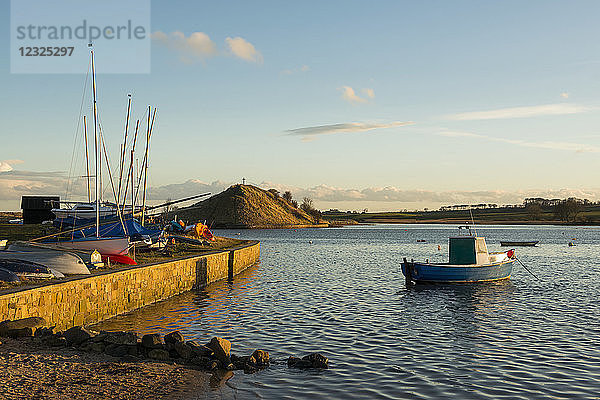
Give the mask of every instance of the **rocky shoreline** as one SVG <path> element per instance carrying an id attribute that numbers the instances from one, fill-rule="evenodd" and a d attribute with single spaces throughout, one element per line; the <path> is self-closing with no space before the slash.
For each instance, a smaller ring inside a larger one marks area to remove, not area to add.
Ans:
<path id="1" fill-rule="evenodd" d="M 232 377 L 236 369 L 251 374 L 268 367 L 272 362 L 267 351 L 256 349 L 250 356 L 237 356 L 231 352 L 231 343 L 226 339 L 214 337 L 204 345 L 192 340 L 186 341 L 179 331 L 171 332 L 163 337 L 158 334 L 147 334 L 140 337 L 137 333 L 123 331 L 111 332 L 103 331 L 97 332 L 78 325 L 63 332 L 55 332 L 53 328 L 46 328 L 43 318 L 33 317 L 25 319 L 0 323 L 0 334 L 3 338 L 0 344 L 0 392 L 8 399 L 44 398 L 61 399 L 92 399 L 115 398 L 123 399 L 198 398 L 200 394 L 219 387 Z M 328 368 L 328 359 L 317 352 L 301 358 L 290 356 L 286 361 L 288 368 Z"/>

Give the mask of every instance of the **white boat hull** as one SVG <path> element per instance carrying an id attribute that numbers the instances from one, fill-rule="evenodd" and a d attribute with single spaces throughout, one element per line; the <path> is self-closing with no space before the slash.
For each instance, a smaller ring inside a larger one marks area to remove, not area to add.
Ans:
<path id="1" fill-rule="evenodd" d="M 58 271 L 63 274 L 74 275 L 89 275 L 90 272 L 82 258 L 77 255 L 68 252 L 51 249 L 9 245 L 9 250 L 4 251 L 0 251 L 0 258 L 11 259 L 19 259 L 37 263 Z"/>
<path id="2" fill-rule="evenodd" d="M 96 218 L 96 214 L 95 210 L 83 210 L 61 209 L 52 209 L 51 211 L 55 214 L 57 218 L 66 218 L 70 217 L 84 219 L 92 219 Z M 100 218 L 116 215 L 116 211 L 112 209 L 108 208 L 101 208 L 100 213 Z"/>
<path id="3" fill-rule="evenodd" d="M 89 238 L 66 241 L 62 241 L 53 243 L 44 243 L 46 244 L 61 249 L 66 249 L 90 251 L 90 252 L 96 250 L 103 255 L 127 255 L 129 248 L 129 238 L 110 238 Z"/>

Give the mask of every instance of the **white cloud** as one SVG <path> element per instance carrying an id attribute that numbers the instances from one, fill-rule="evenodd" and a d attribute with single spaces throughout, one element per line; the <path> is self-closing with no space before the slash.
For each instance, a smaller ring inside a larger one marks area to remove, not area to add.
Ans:
<path id="1" fill-rule="evenodd" d="M 568 151 L 580 153 L 589 152 L 597 153 L 600 152 L 600 147 L 592 145 L 586 144 L 567 142 L 546 141 L 534 142 L 516 139 L 510 139 L 487 136 L 469 132 L 451 131 L 442 131 L 437 133 L 442 136 L 453 137 L 467 137 L 503 143 L 524 147 L 546 149 L 551 150 Z"/>
<path id="2" fill-rule="evenodd" d="M 254 45 L 244 39 L 240 37 L 230 38 L 232 37 L 226 37 L 226 43 L 230 52 L 235 56 L 244 60 L 255 63 L 262 64 L 263 60 L 262 54 L 255 49 Z"/>
<path id="3" fill-rule="evenodd" d="M 367 102 L 367 100 L 357 95 L 352 87 L 346 86 L 344 86 L 339 89 L 342 91 L 342 99 L 352 104 L 365 103 Z"/>
<path id="4" fill-rule="evenodd" d="M 151 34 L 151 38 L 158 43 L 178 53 L 182 61 L 186 62 L 201 61 L 207 58 L 215 56 L 218 52 L 215 44 L 208 35 L 202 32 L 194 32 L 186 37 L 184 33 L 177 31 L 167 34 L 161 31 L 157 31 Z"/>
<path id="5" fill-rule="evenodd" d="M 17 164 L 21 164 L 25 161 L 14 159 L 12 160 L 1 160 L 0 163 L 0 172 L 5 172 L 12 171 L 13 169 L 13 165 Z"/>
<path id="6" fill-rule="evenodd" d="M 310 69 L 311 68 L 307 65 L 302 65 L 301 67 L 297 68 L 285 69 L 280 72 L 283 75 L 291 75 L 299 73 L 304 73 L 309 71 Z"/>
<path id="7" fill-rule="evenodd" d="M 0 172 L 5 172 L 14 170 L 13 169 L 13 167 L 8 163 L 4 161 L 0 161 Z"/>
<path id="8" fill-rule="evenodd" d="M 289 190 L 297 200 L 305 197 L 309 197 L 314 200 L 317 205 L 335 207 L 335 203 L 355 203 L 357 208 L 362 208 L 361 204 L 381 203 L 380 208 L 391 208 L 385 203 L 396 203 L 397 210 L 403 208 L 401 204 L 429 204 L 444 205 L 490 203 L 501 204 L 518 204 L 528 197 L 561 198 L 574 197 L 596 201 L 600 199 L 600 189 L 571 189 L 547 190 L 539 189 L 502 191 L 504 190 L 456 191 L 407 190 L 392 186 L 380 187 L 370 187 L 361 189 L 355 188 L 342 188 L 326 185 L 322 185 L 306 188 L 297 187 L 268 182 L 263 182 L 259 185 L 265 189 L 274 188 L 282 193 Z"/>
<path id="9" fill-rule="evenodd" d="M 343 86 L 339 89 L 342 93 L 342 99 L 352 104 L 357 104 L 366 103 L 370 100 L 374 99 L 375 94 L 373 89 L 369 88 L 362 89 L 362 93 L 367 97 L 360 97 L 352 87 L 348 86 Z"/>
<path id="10" fill-rule="evenodd" d="M 364 132 L 379 129 L 383 129 L 403 126 L 412 125 L 415 123 L 411 121 L 404 122 L 394 121 L 396 122 L 384 123 L 344 123 L 316 126 L 299 128 L 287 130 L 284 132 L 289 135 L 302 136 L 304 141 L 312 140 L 319 135 L 358 132 Z"/>
<path id="11" fill-rule="evenodd" d="M 460 113 L 449 115 L 445 118 L 452 120 L 478 120 L 501 119 L 524 118 L 553 115 L 561 115 L 582 113 L 591 111 L 595 108 L 581 105 L 561 103 L 562 104 L 552 104 L 533 106 L 521 107 L 505 108 L 493 110 L 470 112 Z"/>

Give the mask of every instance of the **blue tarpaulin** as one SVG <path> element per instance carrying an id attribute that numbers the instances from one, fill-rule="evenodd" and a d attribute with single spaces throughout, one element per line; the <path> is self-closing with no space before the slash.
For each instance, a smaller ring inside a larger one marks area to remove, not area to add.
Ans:
<path id="1" fill-rule="evenodd" d="M 148 236 L 155 240 L 159 236 L 162 231 L 161 229 L 153 229 L 144 227 L 135 219 L 128 219 L 124 221 L 126 233 L 123 231 L 123 227 L 120 221 L 115 222 L 100 226 L 99 233 L 99 237 L 122 237 L 126 235 L 135 240 L 139 240 L 144 236 Z M 96 227 L 95 226 L 74 232 L 74 238 L 93 237 L 96 235 Z"/>

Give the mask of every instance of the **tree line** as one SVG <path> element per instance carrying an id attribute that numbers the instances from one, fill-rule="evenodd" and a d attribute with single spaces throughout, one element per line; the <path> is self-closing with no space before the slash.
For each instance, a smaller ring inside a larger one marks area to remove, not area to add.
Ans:
<path id="1" fill-rule="evenodd" d="M 289 191 L 285 191 L 281 196 L 281 198 L 294 208 L 300 209 L 307 213 L 313 218 L 315 222 L 319 222 L 322 217 L 322 212 L 315 207 L 312 199 L 308 197 L 304 197 L 301 204 L 300 204 L 293 198 L 293 194 Z M 280 192 L 275 189 L 269 189 L 268 192 L 272 193 L 276 197 L 280 197 Z"/>

